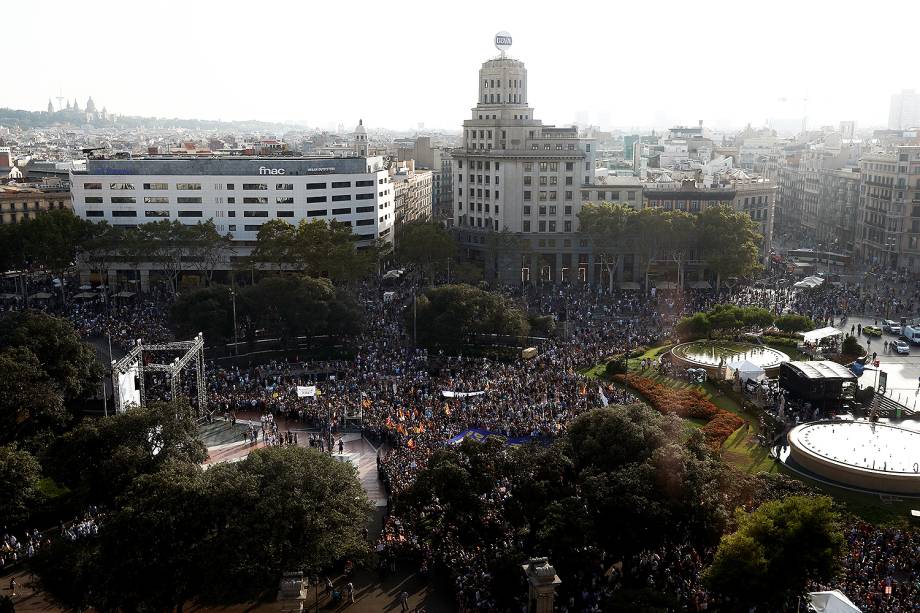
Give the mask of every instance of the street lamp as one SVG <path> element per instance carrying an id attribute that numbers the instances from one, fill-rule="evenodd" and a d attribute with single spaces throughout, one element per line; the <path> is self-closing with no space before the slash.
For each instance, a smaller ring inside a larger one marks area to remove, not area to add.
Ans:
<path id="1" fill-rule="evenodd" d="M 232 301 L 233 324 L 234 346 L 234 355 L 238 355 L 237 317 L 236 312 L 235 293 L 235 289 L 231 287 L 229 291 Z"/>

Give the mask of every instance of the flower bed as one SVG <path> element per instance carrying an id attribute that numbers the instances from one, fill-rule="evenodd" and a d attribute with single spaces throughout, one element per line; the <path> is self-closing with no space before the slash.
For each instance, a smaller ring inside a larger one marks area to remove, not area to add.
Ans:
<path id="1" fill-rule="evenodd" d="M 636 391 L 648 401 L 655 409 L 664 414 L 674 414 L 682 418 L 693 418 L 705 420 L 706 424 L 701 429 L 709 442 L 716 448 L 720 447 L 730 435 L 744 424 L 744 420 L 735 414 L 720 408 L 705 397 L 703 393 L 697 389 L 679 389 L 660 384 L 648 378 L 630 373 L 623 375 L 615 375 L 614 379 Z"/>

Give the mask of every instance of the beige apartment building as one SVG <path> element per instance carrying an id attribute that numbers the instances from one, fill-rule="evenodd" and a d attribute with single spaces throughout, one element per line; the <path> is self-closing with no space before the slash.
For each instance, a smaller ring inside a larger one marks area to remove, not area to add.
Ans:
<path id="1" fill-rule="evenodd" d="M 35 217 L 43 212 L 54 209 L 72 209 L 71 196 L 69 190 L 61 186 L 43 186 L 39 184 L 9 184 L 0 186 L 0 224 L 11 224 Z"/>

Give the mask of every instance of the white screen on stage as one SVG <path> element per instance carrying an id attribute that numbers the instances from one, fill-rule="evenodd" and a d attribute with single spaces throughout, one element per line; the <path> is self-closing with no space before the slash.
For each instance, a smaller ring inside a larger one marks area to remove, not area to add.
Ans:
<path id="1" fill-rule="evenodd" d="M 138 375 L 138 369 L 137 364 L 133 364 L 125 373 L 119 373 L 118 379 L 119 393 L 119 411 L 124 411 L 129 405 L 140 406 L 140 393 L 135 382 Z"/>

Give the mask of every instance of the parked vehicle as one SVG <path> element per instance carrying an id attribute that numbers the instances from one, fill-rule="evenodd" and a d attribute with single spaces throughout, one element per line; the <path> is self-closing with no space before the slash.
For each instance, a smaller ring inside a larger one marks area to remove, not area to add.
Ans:
<path id="1" fill-rule="evenodd" d="M 884 332 L 900 335 L 901 331 L 901 325 L 897 322 L 890 320 L 885 320 L 882 327 Z"/>
<path id="2" fill-rule="evenodd" d="M 902 337 L 911 343 L 916 344 L 920 344 L 920 326 L 916 325 L 907 325 L 902 330 Z"/>
<path id="3" fill-rule="evenodd" d="M 901 354 L 909 354 L 910 352 L 909 346 L 907 342 L 903 340 L 899 340 L 895 342 L 895 349 L 896 353 Z"/>
<path id="4" fill-rule="evenodd" d="M 864 326 L 862 329 L 863 334 L 867 336 L 876 336 L 880 337 L 882 334 L 882 329 L 876 326 Z"/>

